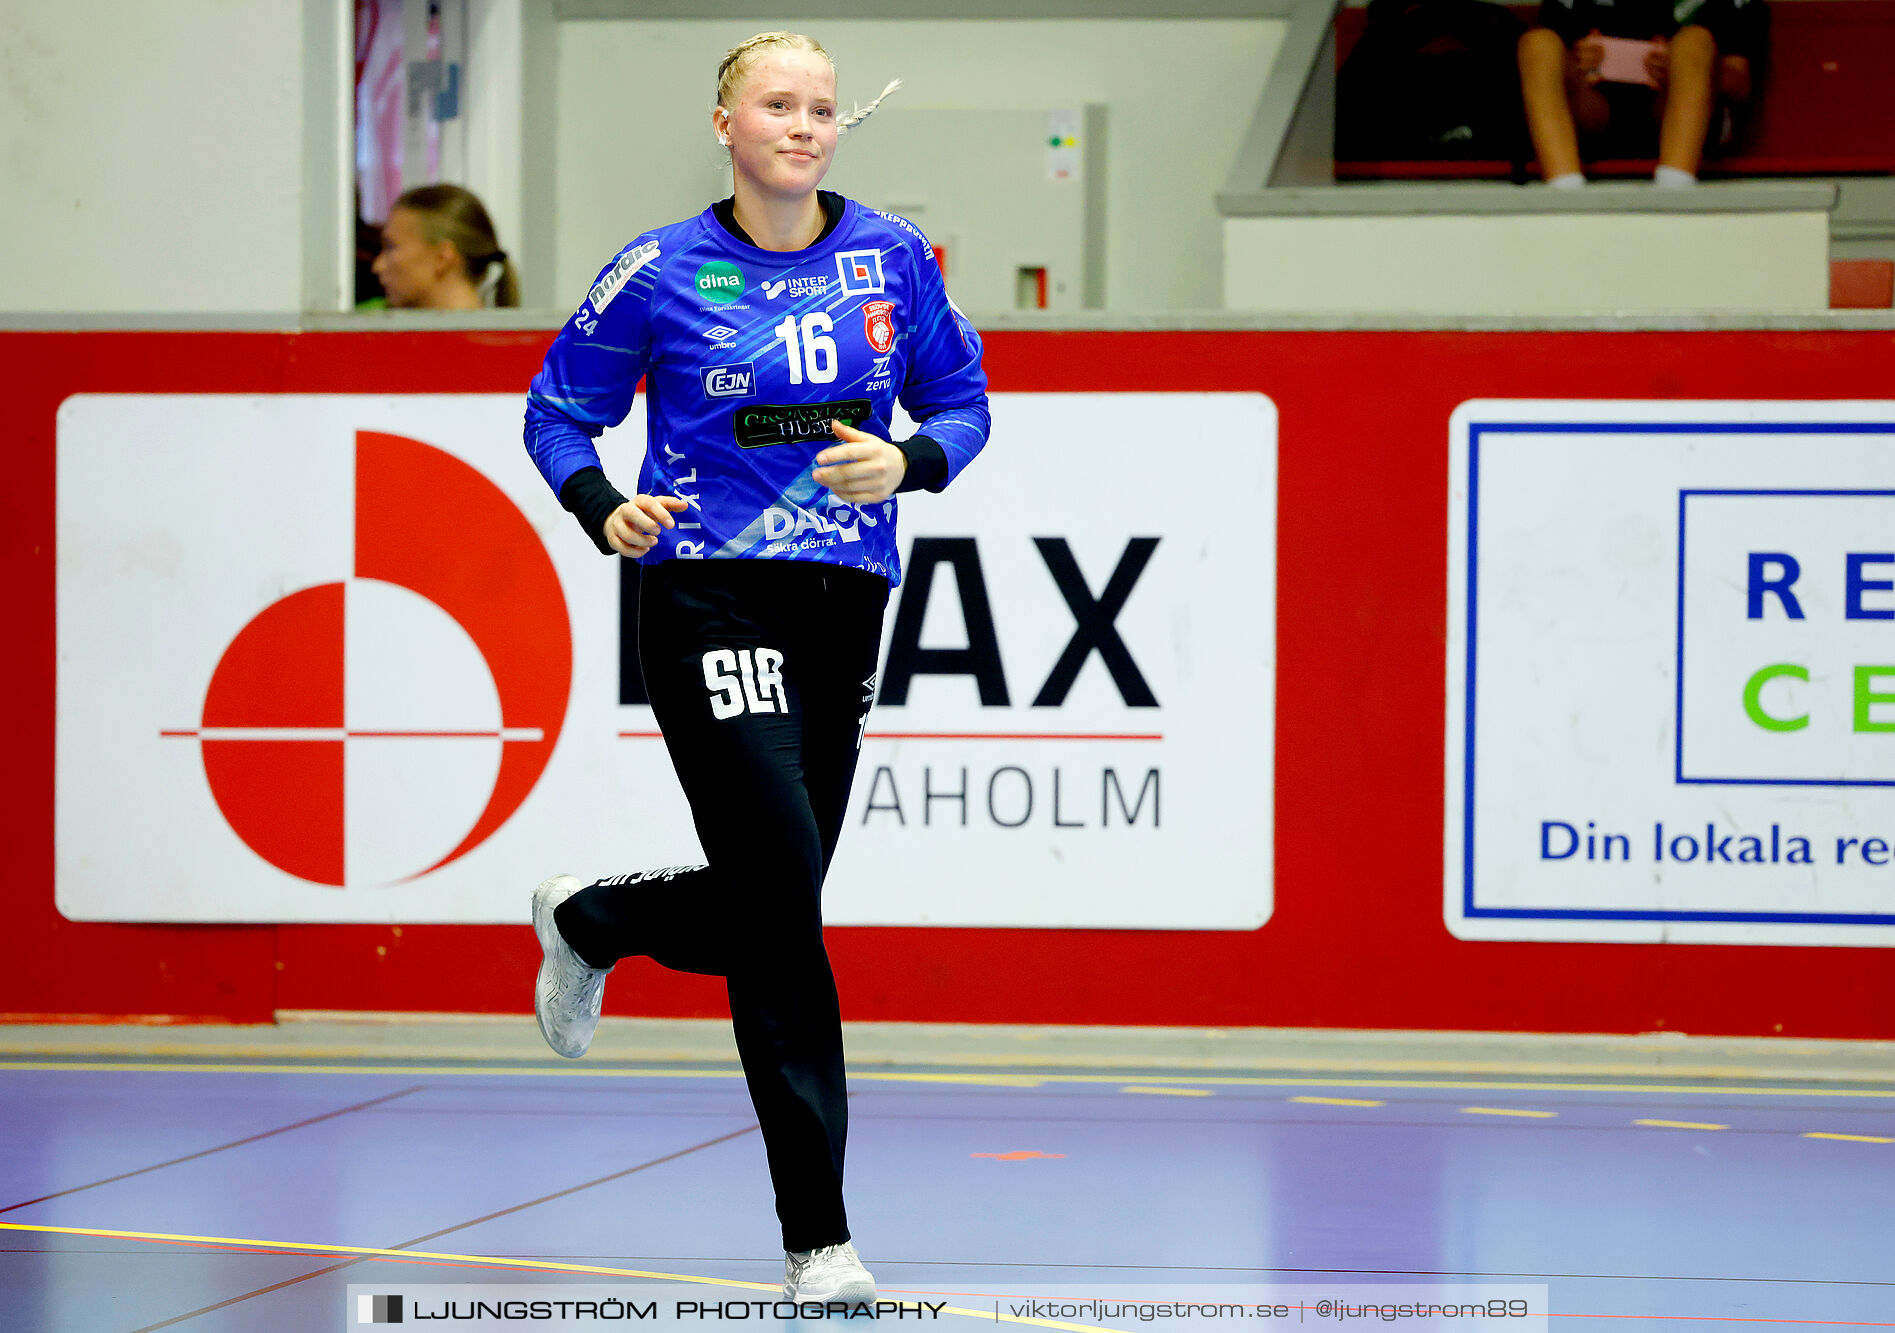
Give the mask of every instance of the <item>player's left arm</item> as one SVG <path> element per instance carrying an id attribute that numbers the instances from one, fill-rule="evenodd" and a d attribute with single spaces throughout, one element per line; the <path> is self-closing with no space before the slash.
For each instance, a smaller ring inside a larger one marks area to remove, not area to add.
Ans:
<path id="1" fill-rule="evenodd" d="M 907 440 L 892 444 L 840 422 L 831 424 L 839 443 L 818 454 L 813 478 L 846 502 L 860 505 L 880 502 L 899 492 L 943 489 L 982 448 L 989 433 L 989 415 L 979 335 L 947 296 L 941 274 L 927 245 L 918 241 L 903 247 L 914 274 L 914 313 L 905 336 L 908 341 L 905 378 L 898 401 L 924 429 Z"/>
<path id="2" fill-rule="evenodd" d="M 947 294 L 943 277 L 927 243 L 917 240 L 907 247 L 915 270 L 915 308 L 906 337 L 910 340 L 904 382 L 898 396 L 902 406 L 919 425 L 919 433 L 903 444 L 909 452 L 909 469 L 901 489 L 940 492 L 982 451 L 990 432 L 990 417 L 980 335 Z"/>

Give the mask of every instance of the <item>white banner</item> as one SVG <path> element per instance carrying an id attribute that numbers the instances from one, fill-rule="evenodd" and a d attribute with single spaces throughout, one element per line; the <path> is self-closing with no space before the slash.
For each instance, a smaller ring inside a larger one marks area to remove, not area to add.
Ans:
<path id="1" fill-rule="evenodd" d="M 532 884 L 558 870 L 588 878 L 701 860 L 688 812 L 620 641 L 621 561 L 597 555 L 524 456 L 519 396 L 77 396 L 59 410 L 57 905 L 77 921 L 521 922 Z M 946 494 L 903 497 L 905 583 L 890 604 L 882 681 L 824 911 L 832 924 L 1255 929 L 1271 915 L 1277 423 L 1272 403 L 1257 394 L 995 395 L 993 444 Z M 601 447 L 620 486 L 631 484 L 644 438 L 642 406 Z"/>
<path id="2" fill-rule="evenodd" d="M 1451 419 L 1445 920 L 1460 938 L 1870 945 L 1895 944 L 1895 465 L 1895 402 L 1472 402 Z"/>

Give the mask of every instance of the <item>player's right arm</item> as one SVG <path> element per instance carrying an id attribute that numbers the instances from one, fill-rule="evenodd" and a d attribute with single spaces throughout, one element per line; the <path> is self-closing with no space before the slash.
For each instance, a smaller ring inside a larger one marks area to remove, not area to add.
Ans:
<path id="1" fill-rule="evenodd" d="M 643 236 L 618 254 L 600 273 L 583 304 L 556 337 L 528 391 L 524 433 L 526 449 L 546 481 L 602 553 L 635 556 L 654 545 L 659 528 L 672 526 L 669 514 L 685 507 L 672 497 L 637 496 L 630 501 L 607 480 L 595 445 L 600 433 L 624 421 L 651 360 L 650 301 L 662 257 L 658 242 Z"/>

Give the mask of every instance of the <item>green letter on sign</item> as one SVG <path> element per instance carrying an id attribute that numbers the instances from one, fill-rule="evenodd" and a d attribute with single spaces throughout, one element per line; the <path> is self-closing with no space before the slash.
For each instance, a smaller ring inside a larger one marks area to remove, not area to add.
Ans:
<path id="1" fill-rule="evenodd" d="M 1869 684 L 1877 676 L 1895 678 L 1895 665 L 1857 665 L 1854 676 L 1854 731 L 1858 733 L 1873 732 L 1895 732 L 1895 722 L 1875 722 L 1870 720 L 1870 708 L 1876 704 L 1895 704 L 1895 693 L 1873 691 Z"/>
<path id="2" fill-rule="evenodd" d="M 1776 664 L 1759 669 L 1746 683 L 1743 698 L 1744 708 L 1750 719 L 1758 726 L 1773 731 L 1786 732 L 1804 729 L 1810 722 L 1807 714 L 1788 719 L 1776 718 L 1763 710 L 1760 700 L 1761 689 L 1770 681 L 1780 676 L 1789 676 L 1807 682 L 1809 678 L 1807 668 L 1793 664 Z M 1858 718 L 1866 716 L 1865 706 L 1858 702 Z M 1858 699 L 1862 687 L 1858 675 Z"/>

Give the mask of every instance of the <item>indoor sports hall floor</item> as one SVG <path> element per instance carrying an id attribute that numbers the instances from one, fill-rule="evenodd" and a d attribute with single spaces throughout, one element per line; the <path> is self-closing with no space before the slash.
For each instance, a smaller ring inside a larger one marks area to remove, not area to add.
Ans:
<path id="1" fill-rule="evenodd" d="M 873 1027 L 852 1029 L 849 1184 L 856 1243 L 885 1293 L 1080 1291 L 1099 1284 L 1161 1286 L 1487 1283 L 1545 1285 L 1549 1328 L 1565 1333 L 1654 1328 L 1705 1330 L 1895 1329 L 1895 1044 L 1365 1034 Z M 733 1294 L 766 1294 L 782 1267 L 756 1124 L 720 1024 L 607 1022 L 593 1056 L 571 1065 L 544 1053 L 530 1019 L 382 1024 L 312 1019 L 263 1028 L 0 1027 L 0 1329 L 49 1333 L 342 1329 L 349 1283 L 621 1282 L 660 1273 Z"/>

